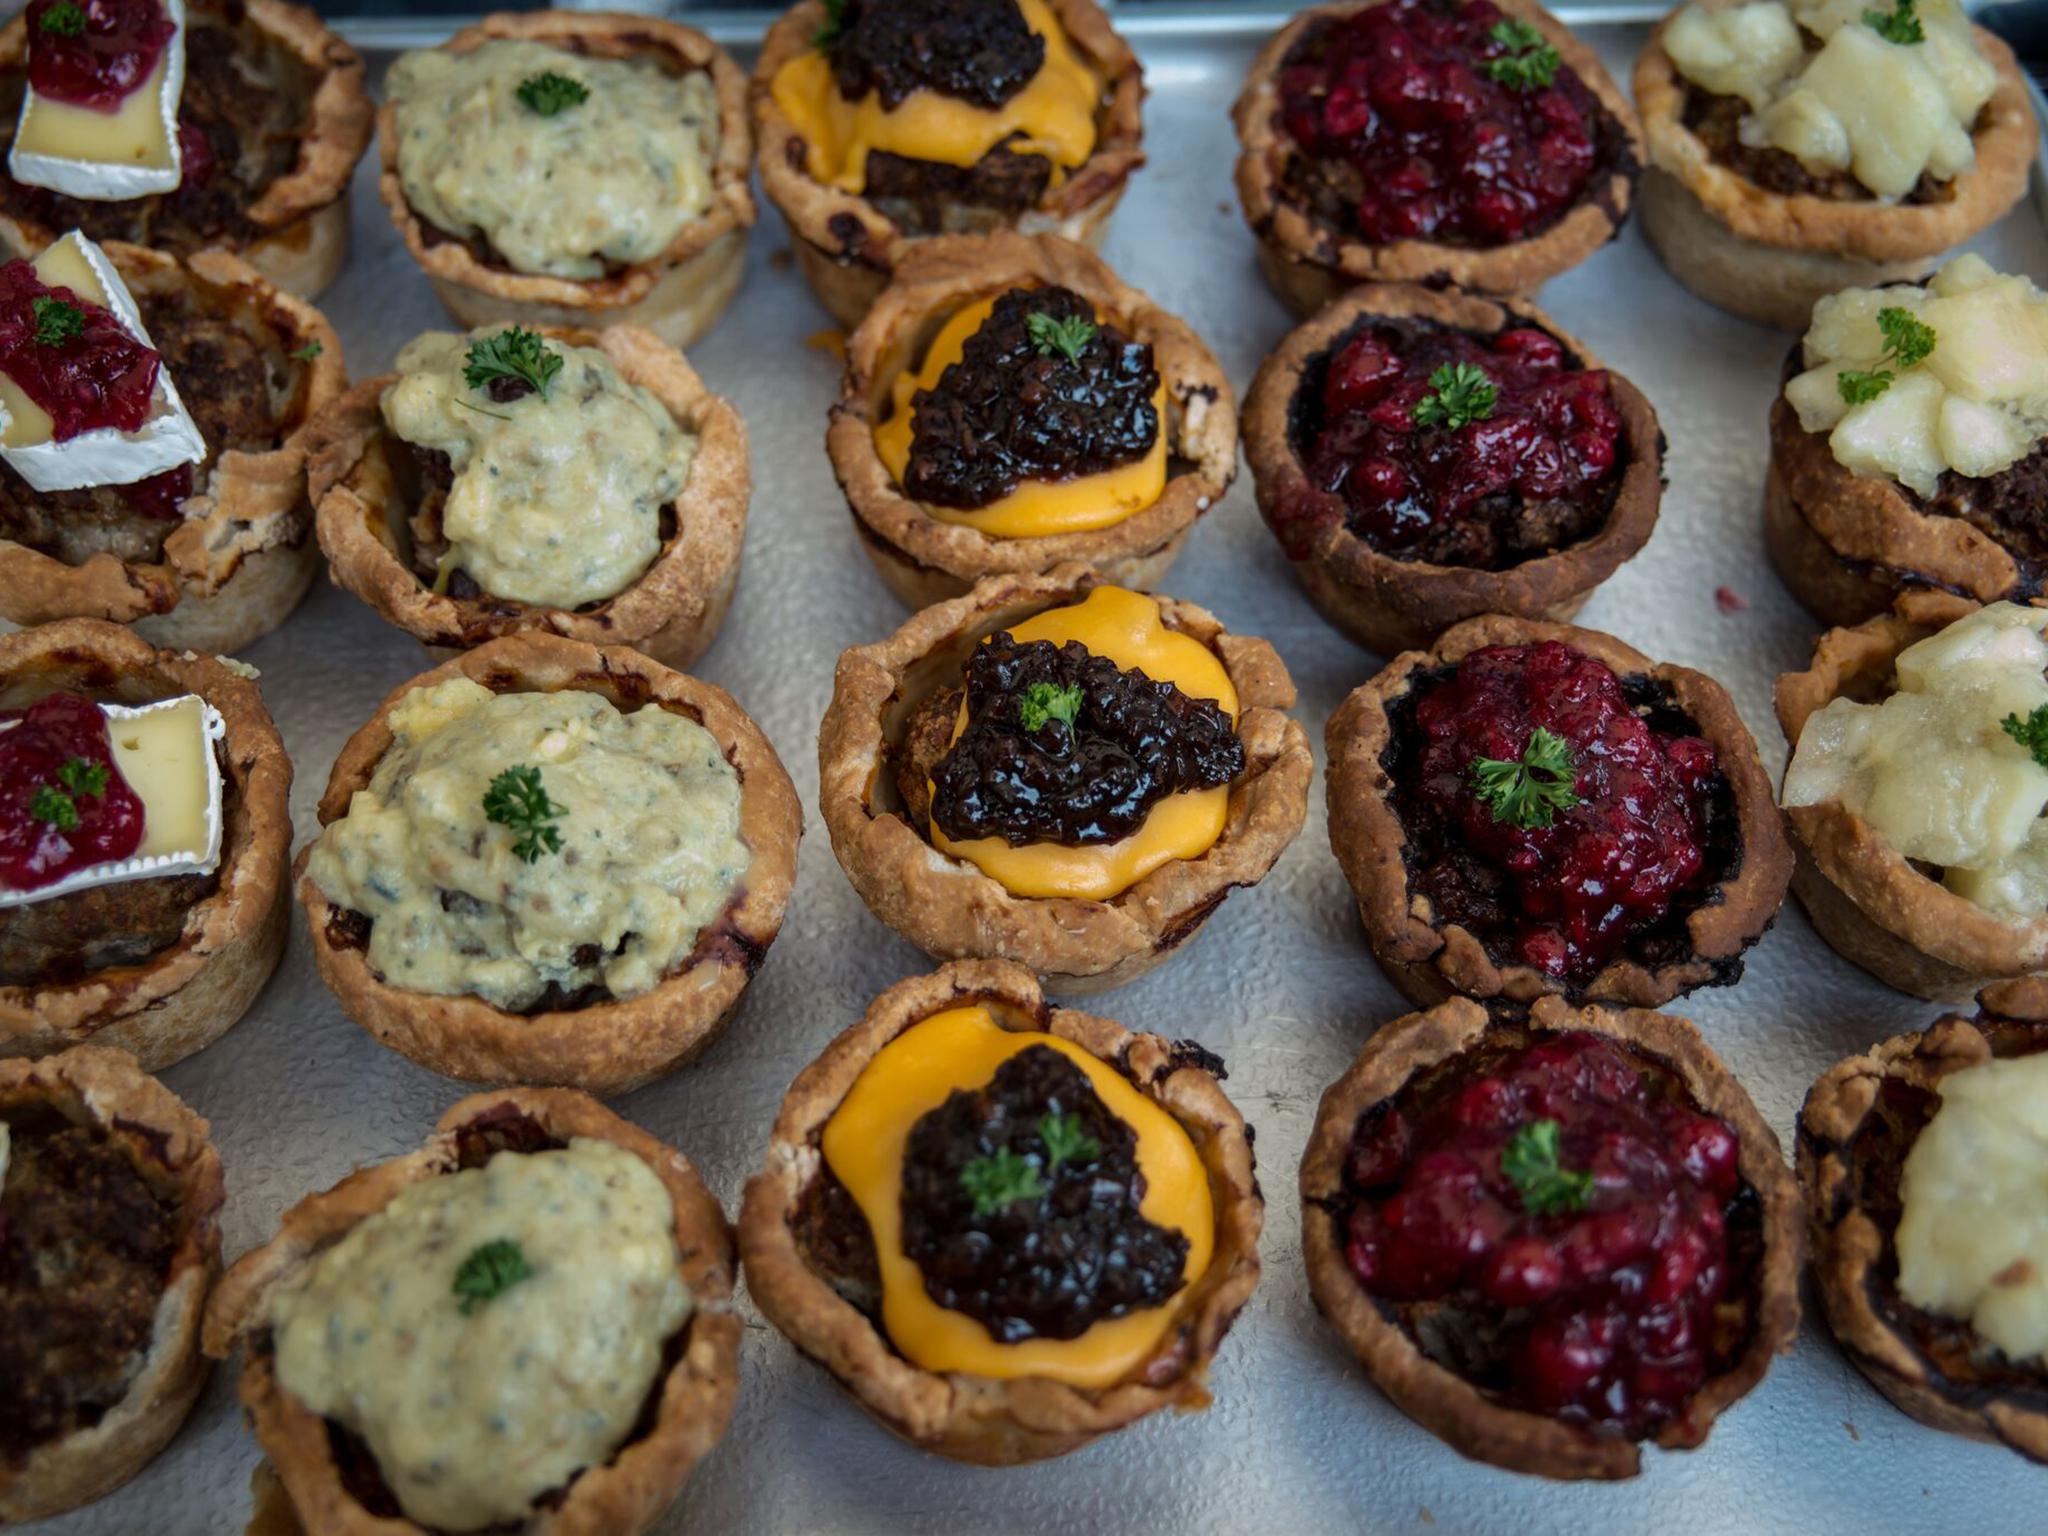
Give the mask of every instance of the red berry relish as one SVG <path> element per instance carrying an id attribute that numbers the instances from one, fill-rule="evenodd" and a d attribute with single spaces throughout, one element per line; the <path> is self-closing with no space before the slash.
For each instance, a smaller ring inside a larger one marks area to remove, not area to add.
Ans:
<path id="1" fill-rule="evenodd" d="M 144 805 L 113 762 L 107 719 L 96 704 L 76 695 L 56 693 L 21 711 L 6 711 L 0 717 L 18 722 L 0 730 L 0 885 L 18 891 L 40 889 L 83 867 L 128 858 L 140 844 L 144 830 Z"/>
<path id="2" fill-rule="evenodd" d="M 31 0 L 26 15 L 29 49 L 29 79 L 36 93 L 48 99 L 111 113 L 146 82 L 177 29 L 157 0 Z"/>
<path id="3" fill-rule="evenodd" d="M 53 438 L 60 443 L 88 430 L 110 427 L 127 433 L 139 430 L 149 418 L 160 369 L 160 355 L 131 334 L 109 309 L 83 299 L 70 288 L 46 286 L 27 261 L 18 259 L 0 265 L 0 370 L 53 419 Z"/>

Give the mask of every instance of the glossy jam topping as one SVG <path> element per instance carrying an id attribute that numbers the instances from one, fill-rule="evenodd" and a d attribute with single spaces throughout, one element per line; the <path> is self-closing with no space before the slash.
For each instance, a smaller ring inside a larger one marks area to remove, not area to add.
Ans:
<path id="1" fill-rule="evenodd" d="M 36 93 L 49 99 L 103 111 L 112 111 L 147 81 L 176 28 L 157 0 L 31 0 L 25 16 L 29 41 L 29 80 Z"/>
<path id="2" fill-rule="evenodd" d="M 1359 1121 L 1347 1161 L 1346 1255 L 1359 1281 L 1381 1302 L 1432 1304 L 1431 1328 L 1419 1336 L 1426 1351 L 1519 1407 L 1639 1439 L 1681 1412 L 1710 1372 L 1741 1349 L 1745 1308 L 1723 1305 L 1745 1280 L 1730 1226 L 1746 1227 L 1735 1131 L 1724 1121 L 1698 1112 L 1673 1079 L 1600 1036 L 1574 1032 L 1490 1058 L 1425 1092 L 1407 1094 Z"/>
<path id="3" fill-rule="evenodd" d="M 857 101 L 873 91 L 885 109 L 894 109 L 922 88 L 993 111 L 1022 91 L 1038 73 L 1046 57 L 1046 41 L 1031 30 L 1017 0 L 888 0 L 884 3 L 844 0 L 835 34 L 826 45 L 837 89 L 847 101 Z"/>
<path id="4" fill-rule="evenodd" d="M 1540 233 L 1582 199 L 1601 157 L 1605 112 L 1570 66 L 1558 63 L 1545 84 L 1496 63 L 1528 52 L 1495 36 L 1509 18 L 1489 0 L 1390 0 L 1314 26 L 1286 59 L 1280 74 L 1280 123 L 1309 160 L 1307 192 L 1317 210 L 1376 245 L 1417 239 L 1489 247 Z"/>
<path id="5" fill-rule="evenodd" d="M 114 762 L 106 718 L 96 704 L 77 695 L 59 694 L 44 698 L 23 711 L 0 712 L 0 720 L 16 722 L 0 730 L 0 884 L 14 890 L 37 890 L 82 867 L 131 857 L 143 840 L 144 805 Z"/>
<path id="6" fill-rule="evenodd" d="M 160 368 L 159 355 L 132 335 L 112 311 L 82 298 L 70 288 L 46 286 L 27 261 L 15 259 L 0 267 L 0 370 L 53 419 L 53 440 L 61 442 L 93 428 L 137 432 L 151 414 Z"/>

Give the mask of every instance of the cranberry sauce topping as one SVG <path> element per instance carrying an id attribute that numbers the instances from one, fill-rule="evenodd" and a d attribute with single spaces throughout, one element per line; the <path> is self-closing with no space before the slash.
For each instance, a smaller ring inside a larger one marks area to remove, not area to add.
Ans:
<path id="1" fill-rule="evenodd" d="M 998 108 L 1027 86 L 1044 64 L 1046 41 L 1030 30 L 1017 0 L 844 0 L 826 45 L 838 90 L 847 101 L 857 101 L 873 90 L 885 109 L 894 109 L 919 89 L 929 89 L 990 111 Z"/>
<path id="2" fill-rule="evenodd" d="M 1343 497 L 1350 529 L 1378 551 L 1435 564 L 1500 570 L 1578 543 L 1604 524 L 1620 483 L 1623 421 L 1605 371 L 1585 369 L 1550 333 L 1523 325 L 1484 337 L 1414 319 L 1367 319 L 1308 371 L 1295 403 L 1293 437 L 1312 485 Z"/>
<path id="3" fill-rule="evenodd" d="M 177 29 L 157 0 L 30 0 L 26 16 L 29 45 L 29 80 L 35 91 L 46 98 L 110 113 L 145 83 Z"/>
<path id="4" fill-rule="evenodd" d="M 1065 288 L 1014 288 L 1000 297 L 983 325 L 965 342 L 960 359 L 942 371 L 935 387 L 918 391 L 911 400 L 913 437 L 903 485 L 912 498 L 928 504 L 970 510 L 994 503 L 1028 481 L 1053 481 L 1099 473 L 1135 461 L 1151 451 L 1161 427 L 1155 399 L 1161 385 L 1150 346 L 1129 339 L 1113 324 L 1100 323 L 1091 303 Z"/>
<path id="5" fill-rule="evenodd" d="M 1344 1178 L 1353 1203 L 1344 1217 L 1347 1259 L 1361 1283 L 1383 1302 L 1440 1304 L 1419 1342 L 1516 1406 L 1638 1439 L 1678 1415 L 1714 1368 L 1740 1352 L 1747 1323 L 1741 1241 L 1731 1246 L 1730 1227 L 1748 1225 L 1733 1127 L 1694 1108 L 1674 1078 L 1599 1035 L 1575 1033 L 1453 1064 L 1451 1077 L 1364 1116 L 1355 1131 Z"/>
<path id="6" fill-rule="evenodd" d="M 1407 719 L 1396 719 L 1396 801 L 1408 838 L 1411 876 L 1444 918 L 1473 928 L 1501 961 L 1525 964 L 1569 983 L 1582 983 L 1626 946 L 1647 962 L 1684 943 L 1681 914 L 1703 897 L 1732 861 L 1733 801 L 1713 748 L 1647 679 L 1624 684 L 1608 666 L 1561 642 L 1477 650 L 1454 670 L 1419 679 Z"/>
<path id="7" fill-rule="evenodd" d="M 999 1343 L 1076 1338 L 1097 1322 L 1161 1304 L 1183 1285 L 1188 1238 L 1141 1217 L 1145 1181 L 1136 1163 L 1137 1137 L 1103 1102 L 1078 1066 L 1050 1046 L 1034 1045 L 1003 1062 L 987 1086 L 955 1092 L 916 1123 L 906 1145 L 901 1201 L 903 1251 L 916 1263 L 936 1304 L 975 1317 Z"/>
<path id="8" fill-rule="evenodd" d="M 1489 0 L 1391 0 L 1312 27 L 1281 66 L 1279 124 L 1303 151 L 1290 190 L 1328 222 L 1375 245 L 1411 239 L 1487 247 L 1525 239 L 1553 224 L 1582 199 L 1603 159 L 1614 164 L 1626 151 L 1616 126 L 1584 83 L 1526 23 L 1510 19 Z"/>
<path id="9" fill-rule="evenodd" d="M 81 867 L 129 857 L 141 842 L 144 826 L 143 804 L 113 762 L 106 718 L 94 703 L 77 695 L 59 694 L 44 698 L 23 711 L 7 711 L 0 717 L 18 722 L 0 731 L 0 885 L 17 891 L 38 889 Z"/>
<path id="10" fill-rule="evenodd" d="M 93 428 L 112 427 L 128 433 L 140 429 L 150 414 L 160 367 L 160 356 L 130 333 L 109 309 L 85 300 L 69 288 L 45 286 L 27 261 L 17 259 L 0 266 L 0 369 L 37 405 L 52 416 L 54 440 L 61 442 Z"/>
<path id="11" fill-rule="evenodd" d="M 1230 717 L 1219 706 L 1092 653 L 1079 643 L 1017 642 L 1001 631 L 975 650 L 964 669 L 968 725 L 932 773 L 931 821 L 950 839 L 1001 837 L 1014 846 L 1048 842 L 1076 846 L 1113 842 L 1137 831 L 1154 804 L 1174 793 L 1226 785 L 1244 770 L 1246 754 Z"/>

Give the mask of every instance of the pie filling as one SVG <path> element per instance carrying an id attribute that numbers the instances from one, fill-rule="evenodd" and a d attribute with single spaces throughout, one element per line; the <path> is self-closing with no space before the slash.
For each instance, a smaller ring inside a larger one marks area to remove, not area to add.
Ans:
<path id="1" fill-rule="evenodd" d="M 1757 1197 L 1740 1178 L 1735 1129 L 1696 1107 L 1678 1079 L 1658 1064 L 1602 1036 L 1575 1031 L 1529 1043 L 1489 1042 L 1429 1070 L 1359 1120 L 1348 1152 L 1343 1187 L 1334 1209 L 1353 1274 L 1426 1355 L 1498 1401 L 1607 1434 L 1644 1439 L 1685 1414 L 1689 1399 L 1742 1353 L 1754 1326 L 1754 1276 L 1763 1241 Z"/>
<path id="2" fill-rule="evenodd" d="M 1538 30 L 1486 0 L 1390 0 L 1311 24 L 1280 66 L 1277 122 L 1294 146 L 1283 168 L 1283 193 L 1334 231 L 1378 246 L 1410 239 L 1487 249 L 1540 235 L 1598 189 L 1599 179 L 1633 164 L 1625 132 Z"/>

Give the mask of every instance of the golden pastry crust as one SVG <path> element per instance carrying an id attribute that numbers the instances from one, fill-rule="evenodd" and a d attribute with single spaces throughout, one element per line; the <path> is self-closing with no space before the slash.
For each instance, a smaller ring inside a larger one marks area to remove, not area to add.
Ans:
<path id="1" fill-rule="evenodd" d="M 281 359 L 313 343 L 320 349 L 310 362 L 295 364 L 296 378 L 275 447 L 263 452 L 228 450 L 200 469 L 181 524 L 167 537 L 157 563 L 124 562 L 104 550 L 75 565 L 9 539 L 0 538 L 0 616 L 23 627 L 82 616 L 132 625 L 143 638 L 169 648 L 225 653 L 241 649 L 278 626 L 304 596 L 318 563 L 306 477 L 308 427 L 314 415 L 347 388 L 340 340 L 319 310 L 276 287 L 245 262 L 220 250 L 201 251 L 184 260 L 116 242 L 104 250 L 136 297 L 184 293 L 211 313 L 228 317 Z M 180 393 L 202 389 L 206 379 L 180 380 Z"/>
<path id="2" fill-rule="evenodd" d="M 387 99 L 377 111 L 381 193 L 400 236 L 452 316 L 467 329 L 508 320 L 531 326 L 596 327 L 625 323 L 651 331 L 670 346 L 685 348 L 709 331 L 737 293 L 744 278 L 746 239 L 756 215 L 749 174 L 753 146 L 746 111 L 747 78 L 726 52 L 694 28 L 647 15 L 563 10 L 494 13 L 452 35 L 440 48 L 459 55 L 495 39 L 521 39 L 603 58 L 655 61 L 674 74 L 709 73 L 719 106 L 720 136 L 712 166 L 712 200 L 705 212 L 684 227 L 661 255 L 591 280 L 516 272 L 500 260 L 481 260 L 462 237 L 430 227 L 411 209 L 399 172 L 395 104 Z"/>
<path id="3" fill-rule="evenodd" d="M 207 1123 L 121 1051 L 81 1046 L 40 1060 L 0 1059 L 0 1118 L 11 1110 L 52 1108 L 71 1121 L 128 1143 L 147 1182 L 180 1204 L 179 1229 L 156 1310 L 153 1336 L 124 1398 L 92 1426 L 34 1448 L 20 1463 L 0 1466 L 0 1522 L 31 1522 L 91 1503 L 127 1482 L 161 1451 L 182 1424 L 205 1380 L 209 1366 L 199 1350 L 202 1314 L 221 1265 L 220 1213 L 225 1197 L 223 1174 Z"/>
<path id="4" fill-rule="evenodd" d="M 1262 514 L 1282 543 L 1296 574 L 1325 618 L 1355 642 L 1381 655 L 1424 646 L 1452 624 L 1487 612 L 1562 621 L 1575 614 L 1595 588 L 1641 549 L 1655 528 L 1663 485 L 1663 435 L 1651 403 L 1623 376 L 1609 371 L 1616 406 L 1622 418 L 1624 466 L 1607 519 L 1590 538 L 1500 571 L 1434 564 L 1384 554 L 1351 530 L 1342 498 L 1310 482 L 1297 447 L 1293 423 L 1305 373 L 1368 316 L 1421 319 L 1487 336 L 1515 324 L 1531 325 L 1553 336 L 1588 371 L 1605 366 L 1537 307 L 1516 299 L 1501 300 L 1404 284 L 1367 284 L 1352 290 L 1295 331 L 1263 362 L 1247 397 L 1243 436 Z"/>
<path id="5" fill-rule="evenodd" d="M 1804 329 L 1816 300 L 1850 286 L 1870 286 L 1922 276 L 1939 255 L 1975 236 L 2002 217 L 2023 195 L 2039 139 L 2025 80 L 2008 45 L 1982 27 L 1972 28 L 1977 48 L 2000 78 L 1974 129 L 1976 164 L 1953 180 L 1954 196 L 1942 202 L 1918 205 L 1771 193 L 1719 162 L 1683 122 L 1687 83 L 1662 44 L 1676 10 L 1659 25 L 1635 62 L 1633 87 L 1650 161 L 1643 194 L 1645 232 L 1674 276 L 1697 295 L 1735 314 L 1785 329 Z M 1732 6 L 1741 0 L 1700 0 L 1709 10 Z"/>
<path id="6" fill-rule="evenodd" d="M 1634 111 L 1596 53 L 1534 0 L 1495 0 L 1503 13 L 1537 27 L 1627 138 L 1628 149 L 1606 175 L 1591 182 L 1579 202 L 1551 226 L 1527 238 L 1487 248 L 1410 239 L 1377 246 L 1331 228 L 1291 201 L 1284 190 L 1285 170 L 1298 150 L 1279 123 L 1281 65 L 1312 26 L 1353 14 L 1381 0 L 1342 0 L 1301 11 L 1262 48 L 1231 111 L 1240 146 L 1234 177 L 1244 216 L 1259 241 L 1261 269 L 1274 289 L 1298 316 L 1308 317 L 1359 282 L 1394 282 L 1454 287 L 1507 295 L 1531 293 L 1555 276 L 1583 261 L 1617 235 L 1631 208 L 1643 143 Z"/>
<path id="7" fill-rule="evenodd" d="M 522 1528 L 530 1536 L 636 1536 L 650 1529 L 674 1500 L 693 1467 L 723 1435 L 736 1398 L 742 1324 L 732 1304 L 734 1261 L 730 1228 L 717 1202 L 686 1157 L 580 1093 L 556 1089 L 513 1088 L 469 1096 L 448 1109 L 422 1150 L 364 1168 L 285 1211 L 275 1237 L 242 1257 L 221 1282 L 206 1315 L 204 1349 L 218 1360 L 243 1347 L 240 1399 L 307 1536 L 427 1536 L 420 1526 L 401 1516 L 376 1516 L 357 1501 L 356 1484 L 338 1465 L 327 1421 L 294 1398 L 278 1379 L 269 1342 L 269 1303 L 276 1291 L 303 1276 L 320 1255 L 408 1188 L 464 1167 L 465 1142 L 489 1135 L 509 1122 L 536 1126 L 553 1144 L 583 1137 L 605 1141 L 638 1157 L 661 1181 L 673 1201 L 678 1273 L 697 1303 L 653 1401 L 652 1419 L 603 1465 L 579 1472 L 551 1507 L 537 1510 Z"/>
<path id="8" fill-rule="evenodd" d="M 1553 996 L 1535 1001 L 1524 1020 L 1492 1022 L 1485 1006 L 1459 997 L 1383 1026 L 1322 1098 L 1300 1170 L 1304 1255 L 1314 1302 L 1361 1361 L 1374 1382 L 1403 1412 L 1466 1456 L 1512 1470 L 1561 1479 L 1620 1479 L 1640 1471 L 1639 1444 L 1505 1404 L 1428 1356 L 1362 1286 L 1348 1263 L 1338 1208 L 1345 1197 L 1344 1167 L 1354 1131 L 1362 1115 L 1393 1098 L 1418 1076 L 1507 1030 L 1527 1039 L 1565 1031 L 1587 1031 L 1615 1039 L 1675 1076 L 1697 1107 L 1730 1122 L 1738 1136 L 1740 1173 L 1761 1200 L 1763 1251 L 1757 1266 L 1755 1315 L 1748 1344 L 1726 1370 L 1710 1378 L 1653 1440 L 1664 1449 L 1690 1449 L 1704 1442 L 1716 1418 L 1760 1382 L 1775 1355 L 1790 1351 L 1798 1329 L 1802 1214 L 1799 1192 L 1775 1136 L 1743 1088 L 1685 1018 L 1637 1009 L 1572 1008 Z"/>
<path id="9" fill-rule="evenodd" d="M 794 788 L 769 741 L 727 693 L 621 646 L 603 647 L 538 631 L 521 631 L 470 650 L 396 688 L 341 749 L 317 811 L 323 827 L 346 815 L 352 794 L 365 786 L 393 738 L 388 721 L 394 706 L 412 692 L 462 675 L 497 693 L 587 689 L 628 711 L 653 703 L 698 721 L 718 742 L 740 779 L 740 832 L 753 857 L 724 912 L 705 926 L 689 959 L 646 993 L 574 1009 L 519 1015 L 497 1009 L 478 996 L 421 994 L 391 985 L 370 967 L 362 938 L 349 939 L 344 910 L 333 906 L 306 871 L 312 843 L 302 848 L 292 871 L 309 922 L 316 968 L 349 1016 L 384 1044 L 419 1065 L 463 1081 L 545 1083 L 609 1095 L 625 1092 L 687 1064 L 722 1032 L 780 930 L 794 878 L 803 815 Z"/>
<path id="10" fill-rule="evenodd" d="M 409 545 L 414 507 L 393 461 L 406 451 L 384 423 L 379 404 L 395 373 L 358 383 L 321 415 L 309 435 L 308 456 L 318 538 L 334 580 L 428 647 L 460 650 L 529 627 L 594 644 L 628 644 L 668 666 L 687 667 L 709 647 L 724 619 L 738 579 L 751 485 L 746 427 L 732 404 L 711 393 L 680 353 L 637 326 L 614 326 L 598 332 L 543 328 L 553 340 L 601 350 L 627 381 L 650 390 L 699 443 L 687 483 L 673 503 L 677 528 L 651 565 L 623 591 L 593 606 L 568 610 L 483 596 L 458 597 L 424 586 L 400 551 Z"/>
<path id="11" fill-rule="evenodd" d="M 1144 588 L 1163 578 L 1199 517 L 1221 500 L 1236 474 L 1237 419 L 1233 391 L 1214 355 L 1186 324 L 1125 283 L 1087 249 L 1061 238 L 1002 231 L 987 236 L 943 236 L 919 242 L 904 256 L 891 283 L 849 339 L 846 369 L 827 435 L 828 452 L 866 550 L 891 590 L 913 608 L 960 596 L 987 575 L 1042 572 L 1071 559 L 1087 563 L 1110 582 Z M 876 450 L 874 430 L 888 411 L 895 379 L 918 365 L 935 332 L 959 310 L 1020 285 L 1066 287 L 1089 301 L 1132 339 L 1149 345 L 1167 397 L 1162 422 L 1171 464 L 1180 461 L 1157 500 L 1119 523 L 1098 530 L 1036 538 L 999 538 L 933 517 L 899 488 Z"/>
<path id="12" fill-rule="evenodd" d="M 818 300 L 843 328 L 854 328 L 890 282 L 896 269 L 918 244 L 933 237 L 903 233 L 870 200 L 814 180 L 808 170 L 808 145 L 773 99 L 770 86 L 781 66 L 810 50 L 827 17 L 823 0 L 800 0 L 767 30 L 753 74 L 750 97 L 763 191 L 786 219 L 800 268 Z M 1068 42 L 1104 83 L 1093 152 L 1027 211 L 1013 219 L 961 209 L 960 234 L 1007 226 L 1025 235 L 1052 234 L 1098 248 L 1130 175 L 1142 165 L 1142 69 L 1096 0 L 1046 0 Z"/>
<path id="13" fill-rule="evenodd" d="M 1248 1129 L 1217 1081 L 1221 1065 L 1206 1053 L 1081 1012 L 1050 1007 L 1027 970 L 1002 961 L 964 961 L 900 982 L 882 994 L 798 1076 L 781 1104 L 764 1167 L 748 1181 L 740 1224 L 740 1243 L 752 1297 L 761 1310 L 803 1353 L 822 1364 L 874 1419 L 912 1444 L 965 1462 L 1009 1466 L 1064 1454 L 1168 1406 L 1194 1411 L 1210 1402 L 1203 1378 L 1232 1322 L 1250 1298 L 1260 1275 L 1258 1240 L 1264 1217 Z M 1187 1130 L 1208 1175 L 1215 1220 L 1215 1248 L 1208 1269 L 1177 1301 L 1179 1315 L 1148 1358 L 1112 1387 L 1085 1390 L 1040 1377 L 1008 1379 L 921 1370 L 897 1352 L 883 1333 L 811 1267 L 798 1232 L 798 1204 L 824 1167 L 819 1138 L 864 1069 L 897 1035 L 938 1012 L 981 1003 L 1004 1028 L 1049 1033 L 1074 1043 L 1116 1070 Z"/>
<path id="14" fill-rule="evenodd" d="M 983 638 L 1045 610 L 1078 602 L 1105 580 L 1084 566 L 1068 563 L 1044 574 L 991 576 L 967 595 L 916 613 L 886 641 L 847 650 L 838 660 L 833 697 L 819 732 L 820 809 L 840 864 L 872 913 L 936 959 L 997 958 L 1020 962 L 1060 995 L 1079 995 L 1122 985 L 1160 964 L 1195 933 L 1232 890 L 1258 884 L 1302 827 L 1312 764 L 1306 734 L 1285 712 L 1296 702 L 1294 686 L 1277 652 L 1265 640 L 1229 634 L 1211 614 L 1189 603 L 1158 597 L 1166 627 L 1202 641 L 1220 658 L 1238 694 L 1247 769 L 1231 789 L 1227 824 L 1216 842 L 1199 858 L 1170 861 L 1108 901 L 1018 897 L 970 862 L 940 853 L 912 823 L 886 768 L 914 713 L 933 693 L 956 682 L 965 659 Z"/>
<path id="15" fill-rule="evenodd" d="M 219 709 L 227 728 L 221 752 L 225 813 L 217 890 L 191 907 L 177 941 L 140 964 L 103 969 L 74 982 L 0 987 L 0 1055 L 45 1056 L 86 1042 L 119 1047 L 135 1055 L 146 1070 L 158 1071 L 207 1046 L 231 1028 L 251 1006 L 282 954 L 289 921 L 283 887 L 292 834 L 288 804 L 293 768 L 255 682 L 214 658 L 157 649 L 119 625 L 75 618 L 0 637 L 0 707 L 21 707 L 53 692 L 76 691 L 100 701 L 134 704 L 192 692 Z"/>
<path id="16" fill-rule="evenodd" d="M 1403 653 L 1345 699 L 1325 731 L 1330 840 L 1353 891 L 1369 943 L 1388 978 L 1414 1003 L 1427 1008 L 1457 993 L 1484 1001 L 1528 1003 L 1549 994 L 1646 1009 L 1702 986 L 1730 984 L 1740 976 L 1744 952 L 1769 928 L 1782 902 L 1793 865 L 1772 790 L 1751 736 L 1723 687 L 1702 673 L 1652 660 L 1601 631 L 1500 616 L 1468 620 L 1446 632 L 1430 650 Z M 1561 642 L 1601 662 L 1623 678 L 1642 677 L 1662 685 L 1716 753 L 1736 806 L 1739 855 L 1733 868 L 1685 919 L 1690 955 L 1650 966 L 1624 951 L 1580 985 L 1570 986 L 1526 964 L 1498 961 L 1470 928 L 1438 917 L 1429 898 L 1415 886 L 1406 863 L 1406 834 L 1393 801 L 1394 782 L 1383 761 L 1394 739 L 1390 709 L 1420 678 L 1488 646 Z"/>
<path id="17" fill-rule="evenodd" d="M 1938 1001 L 1967 1002 L 1988 984 L 2048 969 L 2048 918 L 2022 923 L 1998 918 L 1919 870 L 1864 819 L 1837 800 L 1785 808 L 1798 858 L 1791 885 L 1818 931 L 1837 952 L 1897 989 Z M 1873 702 L 1894 689 L 1893 667 L 1900 652 L 1977 610 L 1979 604 L 1946 593 L 1918 592 L 1900 596 L 1893 613 L 1820 636 L 1807 670 L 1781 675 L 1776 686 L 1776 711 L 1789 748 L 1795 749 L 1809 718 L 1838 696 Z"/>

